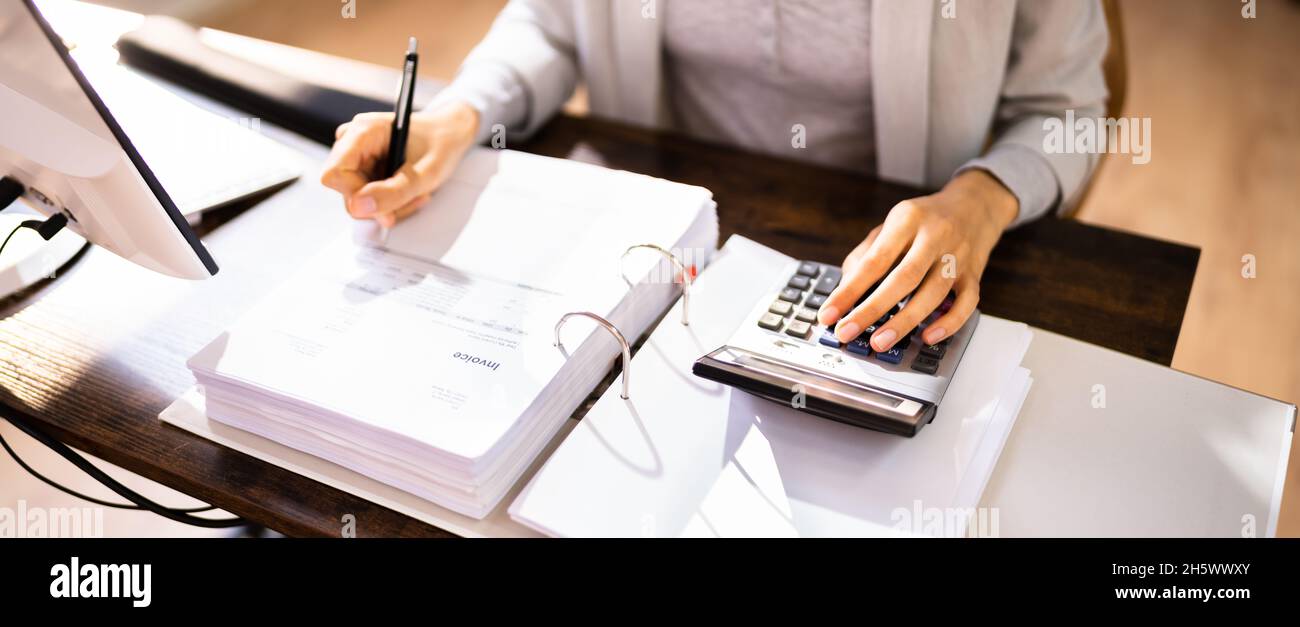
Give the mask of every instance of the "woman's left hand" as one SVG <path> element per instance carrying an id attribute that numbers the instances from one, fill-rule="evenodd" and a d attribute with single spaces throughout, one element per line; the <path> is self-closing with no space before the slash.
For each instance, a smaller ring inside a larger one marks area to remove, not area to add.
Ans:
<path id="1" fill-rule="evenodd" d="M 892 209 L 883 224 L 875 228 L 844 260 L 840 285 L 829 295 L 819 314 L 819 320 L 827 326 L 836 323 L 835 336 L 843 343 L 854 339 L 910 294 L 910 301 L 892 318 L 873 333 L 870 342 L 874 351 L 887 351 L 941 305 L 951 290 L 957 293 L 952 307 L 926 328 L 922 340 L 933 345 L 958 331 L 974 311 L 979 299 L 979 282 L 991 252 L 1002 233 L 1018 214 L 1018 200 L 998 181 L 983 170 L 969 170 L 952 179 L 940 192 L 900 203 Z M 879 281 L 879 287 L 854 308 L 864 293 Z"/>

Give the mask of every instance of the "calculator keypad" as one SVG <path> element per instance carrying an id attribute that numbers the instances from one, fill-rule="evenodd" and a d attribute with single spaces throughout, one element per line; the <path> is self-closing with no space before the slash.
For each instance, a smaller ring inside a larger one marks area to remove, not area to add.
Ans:
<path id="1" fill-rule="evenodd" d="M 876 330 L 901 310 L 901 305 L 896 305 L 855 339 L 845 343 L 838 340 L 831 330 L 817 324 L 817 314 L 828 296 L 839 284 L 841 272 L 838 268 L 806 261 L 800 263 L 795 273 L 789 277 L 785 287 L 778 293 L 766 313 L 759 318 L 758 324 L 761 328 L 829 348 L 841 350 L 856 358 L 875 359 L 888 364 L 900 365 L 906 362 L 911 370 L 930 375 L 937 373 L 946 353 L 950 338 L 935 345 L 928 345 L 920 340 L 920 334 L 928 324 L 952 306 L 951 298 L 944 301 L 939 310 L 906 336 L 900 338 L 890 350 L 882 352 L 876 351 L 870 346 L 870 339 Z M 914 342 L 917 346 L 916 351 L 909 351 Z"/>

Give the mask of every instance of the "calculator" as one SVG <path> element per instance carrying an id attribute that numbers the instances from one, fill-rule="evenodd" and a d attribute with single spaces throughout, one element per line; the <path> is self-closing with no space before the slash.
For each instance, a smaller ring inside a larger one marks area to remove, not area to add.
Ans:
<path id="1" fill-rule="evenodd" d="M 900 339 L 888 352 L 875 352 L 868 342 L 873 333 L 907 303 L 903 300 L 851 342 L 840 343 L 831 330 L 816 322 L 819 309 L 841 280 L 840 268 L 810 261 L 792 262 L 776 280 L 770 294 L 761 299 L 725 345 L 696 360 L 692 370 L 696 376 L 726 384 L 810 414 L 869 429 L 911 437 L 932 420 L 979 321 L 979 311 L 974 312 L 960 330 L 938 344 L 926 345 L 920 337 L 923 329 L 952 306 L 951 296 L 910 334 Z"/>

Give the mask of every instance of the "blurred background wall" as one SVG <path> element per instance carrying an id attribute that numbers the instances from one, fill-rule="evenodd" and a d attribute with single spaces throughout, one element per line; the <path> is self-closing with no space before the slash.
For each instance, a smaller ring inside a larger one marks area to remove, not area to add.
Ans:
<path id="1" fill-rule="evenodd" d="M 355 19 L 344 19 L 342 13 L 346 3 L 341 0 L 91 0 L 97 3 L 144 13 L 159 13 L 174 16 L 195 24 L 394 67 L 406 47 L 406 36 L 416 36 L 421 42 L 420 71 L 422 75 L 446 80 L 451 78 L 462 59 L 486 31 L 494 17 L 505 4 L 505 0 L 354 0 Z"/>

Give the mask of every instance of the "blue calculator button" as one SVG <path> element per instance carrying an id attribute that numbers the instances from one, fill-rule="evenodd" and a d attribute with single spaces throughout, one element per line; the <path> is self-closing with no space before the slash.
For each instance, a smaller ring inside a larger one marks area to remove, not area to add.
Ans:
<path id="1" fill-rule="evenodd" d="M 863 337 L 859 337 L 846 344 L 845 348 L 848 352 L 863 356 L 865 357 L 870 355 L 872 350 L 867 339 L 863 339 Z"/>
<path id="2" fill-rule="evenodd" d="M 878 359 L 893 364 L 898 364 L 901 362 L 903 355 L 903 350 L 895 347 L 887 351 L 883 352 L 876 352 L 876 358 Z"/>
<path id="3" fill-rule="evenodd" d="M 823 332 L 819 339 L 819 343 L 826 346 L 834 348 L 841 348 L 841 342 L 835 337 L 833 333 L 828 330 Z"/>

